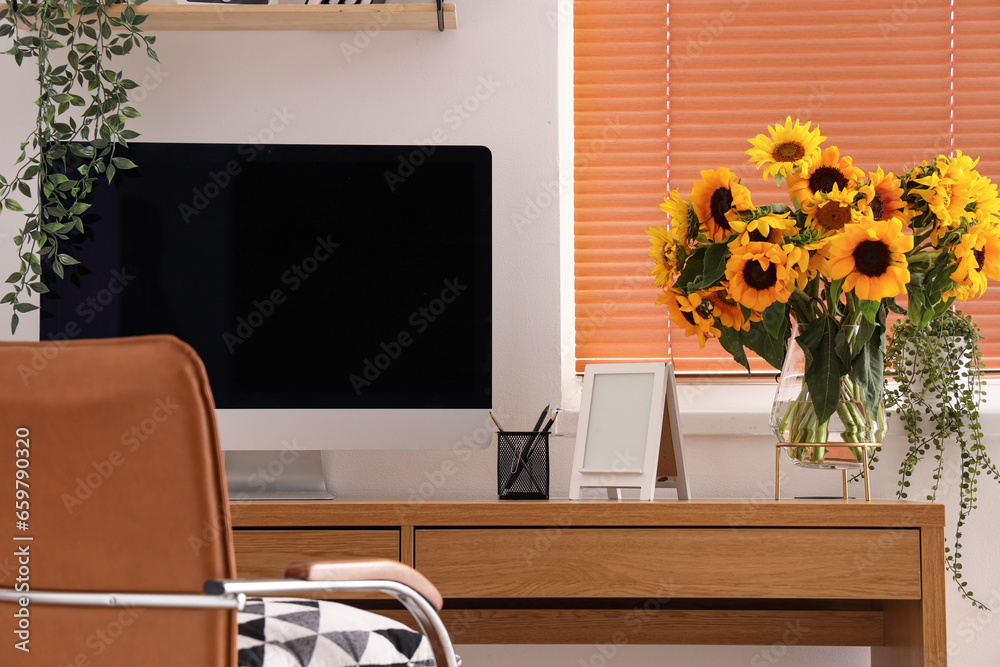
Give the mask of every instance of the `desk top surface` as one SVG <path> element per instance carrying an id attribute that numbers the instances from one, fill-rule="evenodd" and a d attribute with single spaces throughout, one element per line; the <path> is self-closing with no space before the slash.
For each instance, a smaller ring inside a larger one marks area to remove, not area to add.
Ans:
<path id="1" fill-rule="evenodd" d="M 684 501 L 669 499 L 648 501 L 591 499 L 583 500 L 500 501 L 493 499 L 434 498 L 357 498 L 323 501 L 237 501 L 230 504 L 234 527 L 381 527 L 404 526 L 439 527 L 449 526 L 482 527 L 552 526 L 571 527 L 788 527 L 818 528 L 829 527 L 943 527 L 945 523 L 945 505 L 891 500 L 843 500 L 703 499 Z"/>

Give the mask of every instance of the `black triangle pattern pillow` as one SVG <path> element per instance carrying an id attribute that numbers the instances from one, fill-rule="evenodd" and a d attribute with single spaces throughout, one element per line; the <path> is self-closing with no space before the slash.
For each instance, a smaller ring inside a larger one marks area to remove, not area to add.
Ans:
<path id="1" fill-rule="evenodd" d="M 432 650 L 426 637 L 393 620 L 363 610 L 333 602 L 290 598 L 249 598 L 243 611 L 238 612 L 238 667 L 434 667 Z"/>

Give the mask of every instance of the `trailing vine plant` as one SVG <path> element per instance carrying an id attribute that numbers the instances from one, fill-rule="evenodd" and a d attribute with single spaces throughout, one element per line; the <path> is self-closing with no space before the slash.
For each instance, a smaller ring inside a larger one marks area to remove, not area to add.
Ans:
<path id="1" fill-rule="evenodd" d="M 987 609 L 973 594 L 962 575 L 962 531 L 972 510 L 976 508 L 978 482 L 981 474 L 985 473 L 1000 482 L 1000 473 L 990 458 L 984 445 L 979 409 L 983 399 L 980 339 L 980 331 L 971 318 L 960 312 L 947 311 L 921 328 L 906 318 L 894 323 L 887 340 L 885 363 L 897 383 L 886 388 L 886 405 L 894 406 L 907 434 L 909 448 L 900 466 L 897 497 L 906 500 L 911 484 L 910 479 L 920 461 L 930 456 L 934 462 L 932 485 L 925 499 L 936 502 L 945 467 L 947 444 L 953 440 L 959 451 L 961 473 L 959 485 L 959 511 L 953 547 L 946 547 L 946 564 L 963 597 L 981 609 Z"/>
<path id="2" fill-rule="evenodd" d="M 43 0 L 37 4 L 8 0 L 0 12 L 0 38 L 12 37 L 13 45 L 7 52 L 20 67 L 26 60 L 36 59 L 38 90 L 36 125 L 20 147 L 20 155 L 15 163 L 16 173 L 9 179 L 0 174 L 0 209 L 24 214 L 25 223 L 13 239 L 20 260 L 18 269 L 5 280 L 9 286 L 0 303 L 12 305 L 11 332 L 16 331 L 19 315 L 38 308 L 26 299 L 47 289 L 41 281 L 43 257 L 61 279 L 66 266 L 79 263 L 60 246 L 85 230 L 84 214 L 89 206 L 87 199 L 98 177 L 112 181 L 117 171 L 136 167 L 131 161 L 115 152 L 139 134 L 126 128 L 126 122 L 141 115 L 129 102 L 129 92 L 139 86 L 108 66 L 113 58 L 142 48 L 153 61 L 158 59 L 152 47 L 156 38 L 143 33 L 139 27 L 147 17 L 136 13 L 135 7 L 146 0 Z"/>

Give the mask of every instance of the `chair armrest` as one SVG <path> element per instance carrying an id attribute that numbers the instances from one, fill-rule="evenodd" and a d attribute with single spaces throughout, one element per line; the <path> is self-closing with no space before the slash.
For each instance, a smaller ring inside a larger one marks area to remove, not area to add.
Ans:
<path id="1" fill-rule="evenodd" d="M 385 559 L 344 559 L 346 560 L 297 562 L 286 568 L 286 579 L 231 580 L 212 580 L 205 582 L 204 589 L 208 595 L 259 595 L 297 594 L 321 592 L 375 590 L 391 595 L 409 611 L 430 643 L 438 667 L 458 667 L 462 661 L 456 656 L 448 633 L 438 613 L 443 605 L 443 599 L 439 591 L 424 577 L 412 568 L 399 562 Z"/>
<path id="2" fill-rule="evenodd" d="M 285 571 L 285 577 L 313 581 L 364 581 L 377 580 L 394 581 L 408 586 L 421 595 L 439 612 L 443 606 L 443 599 L 440 593 L 430 581 L 416 570 L 400 562 L 386 559 L 342 559 L 333 561 L 303 561 L 292 563 Z"/>

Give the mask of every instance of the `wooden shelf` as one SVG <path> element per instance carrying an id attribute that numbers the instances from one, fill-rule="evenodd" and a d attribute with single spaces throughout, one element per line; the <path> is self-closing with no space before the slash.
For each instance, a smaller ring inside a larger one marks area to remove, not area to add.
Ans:
<path id="1" fill-rule="evenodd" d="M 150 16 L 140 27 L 151 33 L 168 30 L 220 30 L 321 31 L 386 30 L 438 30 L 436 3 L 373 5 L 161 5 L 143 4 L 136 12 Z M 445 3 L 444 8 L 445 29 L 457 29 L 456 9 L 454 3 Z"/>

